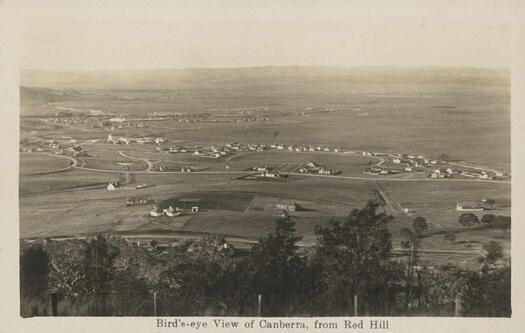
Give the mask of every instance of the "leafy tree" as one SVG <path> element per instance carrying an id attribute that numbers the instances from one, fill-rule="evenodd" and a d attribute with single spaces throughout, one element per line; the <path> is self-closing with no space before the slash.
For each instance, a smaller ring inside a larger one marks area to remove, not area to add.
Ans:
<path id="1" fill-rule="evenodd" d="M 488 263 L 494 263 L 499 259 L 503 257 L 503 250 L 502 246 L 498 243 L 494 241 L 492 241 L 488 243 L 483 245 L 483 249 L 488 252 L 487 253 L 485 257 L 485 258 Z"/>
<path id="2" fill-rule="evenodd" d="M 21 294 L 24 296 L 36 297 L 41 296 L 46 293 L 48 284 L 48 278 L 50 270 L 49 267 L 49 255 L 43 248 L 41 245 L 34 245 L 24 250 L 20 259 L 20 282 Z"/>
<path id="3" fill-rule="evenodd" d="M 419 216 L 414 219 L 412 224 L 413 228 L 414 231 L 417 236 L 419 236 L 424 232 L 428 230 L 428 225 L 426 219 L 423 217 Z"/>
<path id="4" fill-rule="evenodd" d="M 503 230 L 509 229 L 511 226 L 511 217 L 509 216 L 497 216 L 493 222 L 491 223 L 491 227 L 494 228 L 499 228 Z"/>
<path id="5" fill-rule="evenodd" d="M 185 315 L 192 315 L 196 313 L 210 315 L 240 314 L 240 310 L 234 308 L 243 305 L 245 291 L 248 280 L 243 272 L 239 270 L 234 259 L 234 249 L 225 240 L 223 236 L 208 234 L 188 248 L 178 250 L 169 257 L 167 269 L 160 274 L 160 280 L 157 288 L 160 306 L 159 313 L 168 315 L 174 313 Z"/>
<path id="6" fill-rule="evenodd" d="M 256 293 L 263 296 L 265 306 L 264 315 L 284 315 L 283 311 L 290 307 L 294 298 L 301 294 L 304 290 L 304 286 L 301 282 L 303 277 L 303 273 L 306 267 L 306 262 L 297 252 L 297 242 L 302 239 L 295 234 L 295 222 L 289 217 L 277 219 L 275 231 L 259 239 L 258 243 L 253 246 L 247 260 L 247 270 L 250 276 L 251 287 Z"/>
<path id="7" fill-rule="evenodd" d="M 405 287 L 405 306 L 408 308 L 415 290 L 416 289 L 417 298 L 418 304 L 420 300 L 421 280 L 421 273 L 419 269 L 419 257 L 420 239 L 409 228 L 403 228 L 400 232 L 402 237 L 401 246 L 405 251 L 407 258 L 406 280 Z M 417 277 L 417 288 L 414 287 L 414 278 Z"/>
<path id="8" fill-rule="evenodd" d="M 450 241 L 451 241 L 451 242 L 456 240 L 456 235 L 453 231 L 449 231 L 445 234 L 444 238 L 445 240 Z"/>
<path id="9" fill-rule="evenodd" d="M 232 246 L 226 242 L 225 238 L 226 237 L 212 234 L 207 234 L 199 241 L 195 243 L 193 247 L 189 249 L 190 257 L 196 260 L 209 262 L 212 263 L 216 263 L 222 267 L 226 268 L 227 266 L 232 264 L 231 258 L 234 256 L 234 250 Z"/>
<path id="10" fill-rule="evenodd" d="M 84 253 L 87 243 L 83 242 L 76 242 L 72 243 L 62 243 L 58 246 L 54 246 L 50 263 L 51 268 L 50 277 L 50 289 L 54 290 L 67 299 L 74 300 L 83 294 L 85 294 L 87 289 L 86 282 L 86 272 L 84 264 Z"/>
<path id="11" fill-rule="evenodd" d="M 96 238 L 90 241 L 87 245 L 84 251 L 83 271 L 85 276 L 85 289 L 88 295 L 94 296 L 94 306 L 92 310 L 92 314 L 97 315 L 107 315 L 106 301 L 111 289 L 111 283 L 113 279 L 113 274 L 115 269 L 113 264 L 115 259 L 118 255 L 118 248 L 111 247 L 105 239 L 100 233 Z"/>
<path id="12" fill-rule="evenodd" d="M 341 222 L 332 220 L 327 227 L 316 226 L 316 233 L 319 243 L 316 253 L 316 260 L 322 271 L 319 281 L 319 288 L 334 298 L 335 308 L 343 314 L 350 312 L 353 296 L 358 294 L 361 299 L 378 299 L 380 295 L 386 295 L 390 276 L 385 272 L 392 250 L 391 235 L 388 229 L 388 223 L 393 219 L 383 211 L 378 213 L 379 204 L 375 201 L 371 201 L 362 209 L 354 209 L 346 219 Z M 371 291 L 371 294 L 365 295 L 366 291 Z M 367 288 L 373 285 L 378 288 Z"/>
<path id="13" fill-rule="evenodd" d="M 158 245 L 158 241 L 154 239 L 154 240 L 151 241 L 150 244 L 152 248 L 155 251 L 156 250 Z"/>
<path id="14" fill-rule="evenodd" d="M 463 213 L 459 218 L 459 223 L 464 226 L 469 227 L 473 224 L 478 224 L 480 223 L 478 218 L 475 214 L 471 213 Z"/>
<path id="15" fill-rule="evenodd" d="M 484 214 L 481 219 L 481 223 L 487 224 L 491 224 L 496 220 L 496 216 L 492 214 Z"/>
<path id="16" fill-rule="evenodd" d="M 462 315 L 470 317 L 510 317 L 512 312 L 511 307 L 511 265 L 498 268 L 482 270 L 481 274 L 478 273 L 470 274 L 466 280 L 461 291 L 463 308 Z"/>
<path id="17" fill-rule="evenodd" d="M 438 157 L 438 159 L 443 161 L 448 162 L 450 160 L 450 156 L 444 153 L 441 153 Z"/>

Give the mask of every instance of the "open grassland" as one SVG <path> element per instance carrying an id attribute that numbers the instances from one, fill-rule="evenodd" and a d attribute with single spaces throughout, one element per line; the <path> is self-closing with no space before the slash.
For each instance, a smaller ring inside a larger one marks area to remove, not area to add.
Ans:
<path id="1" fill-rule="evenodd" d="M 20 237 L 68 235 L 101 232 L 141 232 L 162 231 L 209 232 L 251 238 L 261 237 L 274 228 L 274 222 L 283 212 L 274 208 L 277 203 L 297 203 L 304 209 L 291 214 L 296 222 L 297 232 L 303 236 L 303 243 L 313 245 L 315 241 L 314 229 L 316 225 L 326 223 L 331 219 L 342 219 L 354 208 L 362 208 L 368 200 L 377 198 L 377 186 L 373 181 L 302 177 L 285 182 L 252 182 L 235 180 L 227 175 L 215 174 L 136 174 L 137 182 L 151 186 L 138 190 L 133 188 L 108 191 L 104 188 L 81 189 L 81 186 L 109 180 L 114 174 L 97 173 L 80 170 L 73 170 L 62 173 L 79 188 L 73 190 L 59 187 L 52 191 L 46 191 L 44 184 L 63 184 L 59 180 L 63 175 L 22 176 L 20 204 Z M 468 229 L 459 225 L 455 205 L 458 200 L 472 200 L 486 197 L 496 200 L 494 214 L 508 215 L 510 208 L 508 185 L 489 183 L 455 184 L 444 182 L 415 182 L 410 185 L 410 195 L 406 195 L 406 184 L 395 182 L 381 182 L 380 190 L 388 199 L 387 210 L 395 216 L 389 227 L 393 235 L 393 248 L 399 248 L 401 228 L 410 226 L 412 219 L 419 215 L 424 216 L 429 223 L 429 233 L 436 235 L 423 238 L 422 246 L 425 251 L 424 257 L 434 262 L 454 261 L 474 266 L 476 256 L 482 253 L 482 244 L 491 240 L 502 242 L 507 250 L 509 244 L 508 231 Z M 173 218 L 153 218 L 149 216 L 150 205 L 126 207 L 125 202 L 126 198 L 137 195 L 155 200 L 162 205 L 172 204 L 180 207 L 198 205 L 202 212 Z M 444 241 L 442 230 L 453 230 L 458 232 L 456 242 Z M 41 194 L 32 196 L 26 188 L 31 188 L 35 184 L 41 184 Z M 405 207 L 411 210 L 407 215 L 400 210 Z M 473 243 L 467 249 L 462 241 Z"/>
<path id="2" fill-rule="evenodd" d="M 52 171 L 66 168 L 70 165 L 70 161 L 66 159 L 57 158 L 43 154 L 29 153 L 20 153 L 20 176 L 25 175 L 48 172 Z"/>
<path id="3" fill-rule="evenodd" d="M 511 212 L 510 189 L 510 185 L 506 184 L 475 182 L 417 182 L 411 183 L 409 187 L 405 184 L 393 182 L 387 182 L 380 184 L 385 190 L 386 195 L 392 203 L 393 208 L 399 213 L 401 219 L 410 219 L 416 216 L 424 216 L 429 224 L 430 231 L 461 227 L 458 221 L 459 217 L 463 212 L 456 211 L 456 204 L 464 202 L 481 202 L 482 198 L 495 200 L 494 205 L 484 205 L 492 210 L 477 212 L 473 212 L 480 218 L 485 214 L 505 215 L 509 217 Z M 402 209 L 408 207 L 410 215 L 403 218 Z"/>
<path id="4" fill-rule="evenodd" d="M 510 92 L 507 72 L 470 69 L 303 69 L 294 67 L 225 70 L 152 71 L 141 73 L 83 73 L 84 81 L 63 73 L 51 77 L 48 88 L 65 89 L 50 99 L 43 93 L 31 97 L 32 88 L 22 88 L 21 141 L 56 139 L 64 136 L 76 139 L 88 156 L 78 158 L 82 167 L 118 171 L 109 173 L 72 169 L 65 172 L 31 176 L 27 174 L 68 166 L 69 160 L 22 153 L 20 159 L 20 236 L 24 237 L 121 231 L 215 232 L 242 237 L 259 237 L 273 230 L 275 219 L 282 213 L 274 209 L 278 202 L 295 202 L 308 210 L 293 213 L 298 233 L 302 235 L 305 243 L 314 244 L 314 225 L 345 217 L 354 208 L 361 208 L 380 193 L 386 200 L 386 210 L 395 217 L 390 226 L 395 248 L 399 248 L 400 230 L 409 226 L 416 216 L 424 216 L 429 224 L 429 236 L 422 239 L 423 257 L 435 263 L 451 261 L 471 266 L 482 251 L 482 244 L 494 240 L 502 244 L 507 255 L 510 244 L 509 231 L 462 227 L 458 222 L 457 202 L 495 199 L 490 214 L 511 215 L 510 184 L 481 182 L 427 181 L 388 181 L 388 176 L 372 180 L 291 176 L 283 181 L 236 180 L 240 174 L 208 174 L 136 173 L 136 183 L 150 186 L 139 190 L 132 187 L 111 192 L 103 188 L 108 181 L 116 180 L 127 167 L 116 163 L 129 163 L 132 171 L 165 168 L 169 171 L 179 171 L 181 166 L 201 167 L 209 171 L 240 171 L 255 166 L 273 167 L 279 172 L 293 172 L 303 163 L 314 161 L 340 171 L 342 176 L 364 177 L 362 169 L 380 159 L 336 153 L 272 151 L 246 153 L 214 159 L 196 157 L 188 153 L 169 154 L 156 152 L 157 145 L 116 145 L 104 143 L 108 134 L 118 137 L 166 137 L 168 141 L 162 148 L 180 145 L 206 147 L 235 142 L 241 143 L 327 145 L 358 151 L 413 154 L 436 158 L 440 154 L 447 154 L 451 159 L 506 172 L 510 171 Z M 99 110 L 107 114 L 134 115 L 144 127 L 112 128 L 91 128 L 89 124 L 44 125 L 36 118 L 26 119 L 25 115 L 49 115 L 59 111 L 58 107 Z M 149 216 L 150 206 L 125 207 L 125 198 L 138 195 L 168 204 L 180 205 L 183 198 L 197 199 L 203 212 L 174 218 L 153 218 Z M 143 119 L 155 112 L 180 113 L 172 119 L 150 121 Z M 23 85 L 41 86 L 43 75 L 29 76 L 22 72 Z M 257 109 L 258 121 L 243 121 L 245 115 L 235 108 Z M 444 241 L 442 232 L 448 230 L 457 231 L 456 242 Z M 400 174 L 394 177 L 418 178 L 426 176 L 425 172 Z M 178 121 L 186 117 L 193 121 Z"/>

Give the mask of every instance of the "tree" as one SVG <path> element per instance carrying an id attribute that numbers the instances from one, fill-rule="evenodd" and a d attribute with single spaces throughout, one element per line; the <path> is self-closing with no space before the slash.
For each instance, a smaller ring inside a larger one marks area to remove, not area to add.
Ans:
<path id="1" fill-rule="evenodd" d="M 511 217 L 509 216 L 497 216 L 491 224 L 491 227 L 494 228 L 499 228 L 503 230 L 509 229 L 511 226 Z"/>
<path id="2" fill-rule="evenodd" d="M 424 217 L 418 216 L 413 221 L 412 225 L 416 235 L 420 237 L 422 233 L 428 230 L 428 225 L 426 220 Z"/>
<path id="3" fill-rule="evenodd" d="M 154 239 L 154 240 L 151 241 L 150 244 L 154 252 L 155 251 L 157 250 L 158 242 L 158 241 Z"/>
<path id="4" fill-rule="evenodd" d="M 50 270 L 49 267 L 49 254 L 43 249 L 41 245 L 33 245 L 24 251 L 20 259 L 20 286 L 22 295 L 33 297 L 41 296 L 46 293 L 48 284 L 48 278 Z"/>
<path id="5" fill-rule="evenodd" d="M 385 296 L 391 278 L 387 268 L 392 249 L 391 235 L 388 229 L 388 224 L 393 218 L 384 212 L 378 212 L 379 204 L 375 201 L 369 201 L 363 209 L 354 209 L 343 222 L 331 220 L 327 227 L 316 226 L 316 233 L 318 240 L 318 246 L 314 257 L 322 272 L 319 278 L 319 288 L 330 295 L 330 300 L 333 304 L 334 311 L 340 311 L 340 314 L 347 314 L 352 307 L 352 297 L 357 294 L 363 300 L 369 299 L 369 304 L 376 305 L 381 296 Z"/>
<path id="6" fill-rule="evenodd" d="M 444 237 L 445 240 L 450 241 L 451 241 L 451 242 L 456 240 L 456 235 L 453 231 L 450 231 L 446 232 L 446 233 Z"/>
<path id="7" fill-rule="evenodd" d="M 86 277 L 86 270 L 84 264 L 84 253 L 87 242 L 80 242 L 68 243 L 62 243 L 53 248 L 52 257 L 50 262 L 51 266 L 50 279 L 50 289 L 55 290 L 62 296 L 70 300 L 74 300 L 83 294 L 87 294 Z"/>
<path id="8" fill-rule="evenodd" d="M 111 285 L 115 269 L 113 263 L 119 252 L 117 248 L 111 247 L 100 233 L 96 238 L 90 241 L 87 245 L 84 251 L 83 271 L 85 276 L 85 289 L 88 295 L 94 296 L 94 304 L 93 315 L 107 315 L 106 301 L 111 289 Z"/>
<path id="9" fill-rule="evenodd" d="M 492 241 L 488 243 L 483 245 L 483 249 L 488 252 L 487 253 L 485 257 L 486 262 L 492 264 L 496 262 L 499 259 L 503 257 L 503 250 L 502 246 L 498 243 L 494 241 Z"/>
<path id="10" fill-rule="evenodd" d="M 488 224 L 490 225 L 491 224 L 495 221 L 496 217 L 495 215 L 491 214 L 484 214 L 481 219 L 481 223 Z"/>
<path id="11" fill-rule="evenodd" d="M 480 223 L 478 218 L 475 214 L 471 213 L 463 213 L 459 218 L 459 223 L 464 226 L 469 227 L 473 224 L 478 224 Z"/>
<path id="12" fill-rule="evenodd" d="M 400 232 L 402 237 L 401 246 L 405 251 L 407 258 L 407 264 L 405 290 L 405 304 L 408 309 L 414 290 L 414 277 L 417 276 L 417 298 L 418 304 L 420 300 L 421 282 L 421 273 L 419 269 L 419 254 L 420 240 L 411 230 L 407 228 L 403 228 Z"/>
<path id="13" fill-rule="evenodd" d="M 305 291 L 301 282 L 303 278 L 306 265 L 305 261 L 297 252 L 297 242 L 302 238 L 295 234 L 295 223 L 289 216 L 276 220 L 275 231 L 259 239 L 258 243 L 253 246 L 247 259 L 248 270 L 252 287 L 256 294 L 262 294 L 265 306 L 264 315 L 285 315 L 285 311 L 292 305 L 294 298 L 298 297 Z"/>
<path id="14" fill-rule="evenodd" d="M 441 153 L 438 157 L 438 159 L 443 161 L 448 162 L 450 160 L 450 156 L 444 153 Z"/>

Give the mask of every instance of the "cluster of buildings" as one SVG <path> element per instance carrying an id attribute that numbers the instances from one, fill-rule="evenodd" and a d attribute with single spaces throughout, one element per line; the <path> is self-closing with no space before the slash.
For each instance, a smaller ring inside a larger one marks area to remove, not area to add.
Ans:
<path id="1" fill-rule="evenodd" d="M 326 175 L 332 175 L 340 173 L 340 171 L 331 169 L 322 164 L 316 162 L 310 161 L 305 164 L 297 170 L 301 173 L 312 173 Z"/>
<path id="2" fill-rule="evenodd" d="M 203 167 L 187 166 L 183 166 L 180 171 L 183 173 L 197 172 L 205 170 L 204 169 Z"/>
<path id="3" fill-rule="evenodd" d="M 269 179 L 277 179 L 281 178 L 281 175 L 279 173 L 275 172 L 271 172 L 266 168 L 263 169 L 260 174 L 257 175 L 258 178 Z"/>
<path id="4" fill-rule="evenodd" d="M 364 173 L 375 175 L 387 175 L 396 174 L 402 172 L 399 170 L 391 169 L 387 168 L 375 167 L 368 167 L 364 169 Z"/>
<path id="5" fill-rule="evenodd" d="M 276 204 L 276 209 L 278 210 L 282 210 L 286 212 L 295 212 L 297 208 L 297 207 L 296 203 L 279 203 L 281 204 Z"/>
<path id="6" fill-rule="evenodd" d="M 59 137 L 55 139 L 41 139 L 29 141 L 21 142 L 20 147 L 20 152 L 44 152 L 59 155 L 68 154 L 66 153 L 73 154 L 77 153 L 82 149 L 78 144 L 78 140 L 71 137 Z"/>
<path id="7" fill-rule="evenodd" d="M 508 178 L 511 176 L 509 174 L 498 171 L 464 171 L 464 170 L 459 172 L 460 175 L 472 178 L 477 178 L 485 180 L 498 180 Z"/>
<path id="8" fill-rule="evenodd" d="M 214 158 L 214 159 L 222 157 L 227 156 L 233 152 L 228 148 L 226 147 L 218 147 L 212 146 L 212 147 L 199 150 L 198 149 L 193 152 L 193 156 L 196 156 L 206 158 Z"/>
<path id="9" fill-rule="evenodd" d="M 142 197 L 131 197 L 126 199 L 126 205 L 129 206 L 142 205 L 146 205 L 153 204 L 155 200 L 151 199 Z"/>
<path id="10" fill-rule="evenodd" d="M 469 212 L 476 211 L 483 211 L 486 209 L 480 203 L 472 202 L 464 202 L 462 203 L 458 203 L 456 207 L 456 211 L 465 211 Z"/>
<path id="11" fill-rule="evenodd" d="M 154 205 L 151 211 L 150 212 L 150 216 L 155 217 L 165 216 L 169 217 L 173 217 L 182 215 L 186 211 L 182 208 L 176 207 L 174 208 L 170 205 L 169 207 L 165 209 L 161 209 L 158 205 Z M 191 209 L 191 214 L 195 214 L 199 212 L 199 206 L 192 206 Z"/>
<path id="12" fill-rule="evenodd" d="M 106 142 L 108 143 L 119 144 L 129 144 L 133 143 L 142 144 L 155 144 L 159 145 L 163 144 L 167 142 L 167 138 L 157 137 L 140 137 L 136 138 L 124 137 L 115 137 L 111 134 L 108 134 Z"/>

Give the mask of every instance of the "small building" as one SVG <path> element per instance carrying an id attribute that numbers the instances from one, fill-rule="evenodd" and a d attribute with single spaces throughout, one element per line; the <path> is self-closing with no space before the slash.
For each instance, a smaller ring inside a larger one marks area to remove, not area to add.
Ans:
<path id="1" fill-rule="evenodd" d="M 162 213 L 167 216 L 170 217 L 172 217 L 177 216 L 181 214 L 180 211 L 173 209 L 173 207 L 171 206 L 167 207 L 169 208 L 164 209 Z"/>
<path id="2" fill-rule="evenodd" d="M 108 183 L 107 188 L 108 191 L 113 191 L 117 189 L 119 186 L 120 188 L 120 183 L 119 181 L 116 181 Z"/>
<path id="3" fill-rule="evenodd" d="M 401 159 L 398 158 L 394 158 L 392 162 L 395 164 L 400 164 L 401 163 Z"/>
<path id="4" fill-rule="evenodd" d="M 150 212 L 150 216 L 154 217 L 158 217 L 162 215 L 162 213 L 157 205 L 155 205 Z"/>
<path id="5" fill-rule="evenodd" d="M 456 210 L 459 211 L 482 211 L 485 209 L 484 208 L 481 204 L 473 202 L 466 202 L 462 203 L 458 203 L 456 207 Z"/>
<path id="6" fill-rule="evenodd" d="M 329 169 L 324 168 L 320 168 L 318 172 L 319 174 L 330 175 L 332 174 L 332 171 Z"/>
<path id="7" fill-rule="evenodd" d="M 131 141 L 127 138 L 123 137 L 119 137 L 117 141 L 117 142 L 121 144 L 126 144 L 127 146 L 130 142 Z"/>
<path id="8" fill-rule="evenodd" d="M 287 211 L 288 212 L 292 212 L 296 211 L 296 204 L 294 203 L 290 203 L 292 204 L 276 204 L 276 209 L 281 210 Z"/>
<path id="9" fill-rule="evenodd" d="M 191 211 L 193 213 L 198 213 L 199 211 L 199 206 L 192 206 Z"/>

